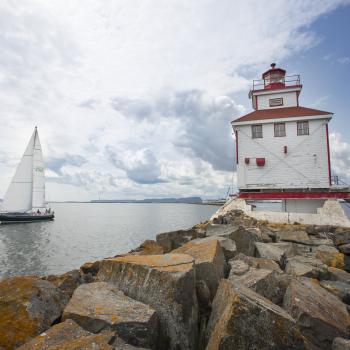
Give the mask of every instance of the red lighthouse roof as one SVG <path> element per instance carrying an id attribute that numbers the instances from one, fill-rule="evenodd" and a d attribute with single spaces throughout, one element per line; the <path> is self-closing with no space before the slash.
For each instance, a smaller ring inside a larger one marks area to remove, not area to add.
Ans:
<path id="1" fill-rule="evenodd" d="M 323 111 L 315 109 L 298 106 L 290 107 L 270 109 L 257 110 L 243 116 L 239 118 L 234 120 L 233 122 L 240 122 L 255 121 L 271 119 L 289 118 L 300 117 L 308 117 L 324 115 L 329 115 L 334 114 L 331 112 Z"/>
<path id="2" fill-rule="evenodd" d="M 275 73 L 282 76 L 285 76 L 286 71 L 283 69 L 279 68 L 275 68 L 276 64 L 274 63 L 272 63 L 271 66 L 271 68 L 262 74 L 262 79 L 265 79 L 266 76 L 272 74 L 270 73 Z"/>

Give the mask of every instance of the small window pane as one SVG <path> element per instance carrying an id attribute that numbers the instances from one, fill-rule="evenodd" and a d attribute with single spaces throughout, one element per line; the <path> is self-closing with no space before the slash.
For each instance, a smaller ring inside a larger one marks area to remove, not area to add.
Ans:
<path id="1" fill-rule="evenodd" d="M 275 123 L 274 126 L 274 136 L 277 137 L 282 137 L 286 136 L 285 123 Z"/>
<path id="2" fill-rule="evenodd" d="M 282 106 L 283 104 L 283 98 L 275 98 L 273 99 L 269 99 L 269 106 L 271 107 Z"/>
<path id="3" fill-rule="evenodd" d="M 262 130 L 262 126 L 261 124 L 259 125 L 252 125 L 252 138 L 262 138 L 263 136 Z"/>
<path id="4" fill-rule="evenodd" d="M 297 122 L 297 135 L 309 135 L 309 122 L 307 121 L 303 121 L 301 122 Z"/>

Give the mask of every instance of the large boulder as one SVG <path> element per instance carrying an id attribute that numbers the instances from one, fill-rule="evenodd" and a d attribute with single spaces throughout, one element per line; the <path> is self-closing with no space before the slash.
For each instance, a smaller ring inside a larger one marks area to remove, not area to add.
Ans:
<path id="1" fill-rule="evenodd" d="M 282 271 L 278 263 L 271 259 L 253 257 L 251 256 L 247 256 L 243 253 L 239 253 L 239 254 L 235 256 L 235 258 L 230 261 L 229 262 L 230 265 L 232 261 L 243 261 L 250 266 L 257 268 L 260 268 L 269 270 L 273 270 L 277 271 L 282 272 Z"/>
<path id="2" fill-rule="evenodd" d="M 329 279 L 342 282 L 349 284 L 350 284 L 350 273 L 347 272 L 343 270 L 337 268 L 329 267 L 328 270 L 329 275 Z"/>
<path id="3" fill-rule="evenodd" d="M 199 280 L 205 281 L 211 293 L 211 300 L 214 297 L 221 278 L 225 277 L 226 264 L 225 257 L 222 250 L 219 239 L 209 239 L 192 240 L 181 247 L 173 251 L 172 253 L 183 254 L 188 254 L 194 258 L 195 262 L 196 279 Z"/>
<path id="4" fill-rule="evenodd" d="M 350 340 L 338 337 L 333 340 L 332 349 L 333 350 L 350 350 Z"/>
<path id="5" fill-rule="evenodd" d="M 328 280 L 324 281 L 320 281 L 320 285 L 328 291 L 334 294 L 335 295 L 346 304 L 350 304 L 350 285 L 346 283 L 338 281 L 333 281 Z"/>
<path id="6" fill-rule="evenodd" d="M 246 228 L 240 225 L 239 228 L 230 234 L 229 238 L 235 241 L 237 249 L 237 253 L 242 253 L 249 256 L 254 256 L 255 252 L 255 242 L 263 242 L 261 230 L 258 228 Z"/>
<path id="7" fill-rule="evenodd" d="M 279 264 L 282 265 L 283 262 L 285 257 L 285 253 L 284 250 L 280 249 L 275 243 L 267 243 L 257 242 L 255 243 L 256 251 L 256 256 L 260 258 L 270 259 L 273 260 Z"/>
<path id="8" fill-rule="evenodd" d="M 307 277 L 321 279 L 328 279 L 329 275 L 327 267 L 321 260 L 311 257 L 298 255 L 287 259 L 285 266 L 285 272 L 290 275 L 297 277 Z"/>
<path id="9" fill-rule="evenodd" d="M 334 242 L 334 244 L 338 246 L 339 245 L 349 244 L 350 242 L 350 229 L 348 228 L 342 228 L 340 227 L 335 230 L 333 238 Z"/>
<path id="10" fill-rule="evenodd" d="M 233 258 L 237 254 L 237 250 L 235 242 L 232 239 L 218 235 L 214 235 L 201 239 L 197 239 L 194 241 L 199 241 L 203 242 L 213 240 L 217 240 L 222 250 L 226 260 L 227 261 Z"/>
<path id="11" fill-rule="evenodd" d="M 241 284 L 253 290 L 271 301 L 275 304 L 282 304 L 283 298 L 290 281 L 290 276 L 272 270 L 258 269 L 251 267 L 246 273 L 239 276 L 238 275 L 230 274 L 229 279 L 234 285 Z"/>
<path id="12" fill-rule="evenodd" d="M 250 349 L 254 350 L 289 349 L 305 349 L 303 337 L 298 331 L 294 320 L 288 313 L 278 306 L 243 285 L 235 284 L 227 280 L 222 280 L 219 287 L 213 303 L 213 310 L 211 314 L 207 329 L 207 337 L 208 341 L 207 350 L 228 349 L 243 350 Z"/>
<path id="13" fill-rule="evenodd" d="M 113 350 L 146 350 L 145 348 L 135 347 L 126 343 L 120 338 L 115 336 L 113 331 L 105 331 L 97 335 L 89 332 L 80 327 L 77 323 L 72 320 L 67 320 L 53 326 L 43 333 L 17 349 L 20 350 Z"/>
<path id="14" fill-rule="evenodd" d="M 64 293 L 67 298 L 67 300 L 69 300 L 73 294 L 74 291 L 83 281 L 82 277 L 79 270 L 75 270 L 59 275 L 50 275 L 43 278 L 44 279 L 50 282 L 58 288 Z"/>
<path id="15" fill-rule="evenodd" d="M 347 255 L 350 255 L 350 243 L 346 244 L 340 245 L 337 247 L 340 252 Z"/>
<path id="16" fill-rule="evenodd" d="M 230 268 L 229 279 L 233 278 L 235 276 L 239 276 L 243 275 L 247 272 L 249 271 L 250 267 L 247 263 L 242 260 L 230 260 L 229 263 Z"/>
<path id="17" fill-rule="evenodd" d="M 72 319 L 85 329 L 93 333 L 98 333 L 102 330 L 113 330 L 121 338 L 132 345 L 148 347 L 152 348 L 155 345 L 158 332 L 158 318 L 154 309 L 149 306 L 128 297 L 109 282 L 97 282 L 82 285 L 76 289 L 73 295 L 63 313 L 63 320 L 68 319 Z"/>
<path id="18" fill-rule="evenodd" d="M 160 326 L 159 341 L 164 349 L 195 349 L 197 345 L 198 309 L 196 294 L 196 285 L 194 265 L 194 260 L 192 256 L 184 254 L 167 254 L 163 255 L 126 255 L 101 261 L 98 276 L 99 281 L 111 282 L 128 296 L 149 305 L 156 310 L 160 318 Z"/>
<path id="19" fill-rule="evenodd" d="M 347 338 L 350 334 L 350 318 L 345 305 L 335 296 L 320 286 L 317 281 L 306 278 L 299 278 L 291 281 L 284 297 L 283 306 L 293 318 L 297 319 L 297 323 L 304 336 L 308 338 L 313 345 L 321 349 L 330 349 L 334 337 L 340 336 Z"/>
<path id="20" fill-rule="evenodd" d="M 336 268 L 343 269 L 344 267 L 344 254 L 339 252 L 336 248 L 331 246 L 326 245 L 322 245 L 317 247 L 315 251 L 316 253 L 316 257 L 328 266 Z"/>
<path id="21" fill-rule="evenodd" d="M 308 235 L 305 231 L 300 230 L 298 231 L 281 231 L 276 234 L 277 240 L 282 241 L 288 242 L 292 242 L 304 244 L 310 244 L 312 243 Z"/>
<path id="22" fill-rule="evenodd" d="M 65 342 L 73 342 L 81 338 L 91 335 L 91 333 L 87 331 L 80 327 L 77 323 L 72 320 L 67 320 L 64 322 L 60 323 L 53 326 L 43 333 L 25 344 L 19 347 L 18 350 L 42 350 L 51 349 L 55 347 L 59 347 L 63 348 Z"/>
<path id="23" fill-rule="evenodd" d="M 33 276 L 22 276 L 20 277 L 14 277 L 6 279 L 0 282 L 0 349 L 13 349 L 29 340 L 47 329 L 60 317 L 67 300 L 62 291 L 49 282 Z"/>
<path id="24" fill-rule="evenodd" d="M 139 247 L 131 251 L 130 253 L 142 255 L 149 255 L 164 254 L 164 247 L 158 244 L 156 241 L 152 240 L 145 240 Z"/>
<path id="25" fill-rule="evenodd" d="M 168 253 L 171 251 L 180 247 L 184 244 L 188 242 L 193 239 L 199 238 L 203 238 L 206 234 L 193 228 L 186 230 L 180 230 L 169 232 L 159 234 L 156 236 L 156 240 L 157 244 L 163 248 L 163 253 Z"/>
<path id="26" fill-rule="evenodd" d="M 227 225 L 223 225 L 211 224 L 205 227 L 205 233 L 207 237 L 214 236 L 220 236 L 225 238 L 229 238 L 231 239 L 234 234 L 235 231 L 239 230 L 239 226 L 230 224 Z"/>

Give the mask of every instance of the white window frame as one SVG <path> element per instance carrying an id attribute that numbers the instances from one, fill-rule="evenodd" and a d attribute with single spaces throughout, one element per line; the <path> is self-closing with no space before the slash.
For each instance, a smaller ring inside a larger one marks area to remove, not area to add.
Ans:
<path id="1" fill-rule="evenodd" d="M 256 125 L 252 125 L 251 128 L 252 134 L 252 138 L 263 138 L 263 135 L 262 124 L 254 124 Z M 258 129 L 260 130 L 257 130 Z"/>
<path id="2" fill-rule="evenodd" d="M 298 121 L 297 124 L 297 136 L 309 135 L 309 121 Z"/>
<path id="3" fill-rule="evenodd" d="M 286 127 L 284 122 L 280 122 L 282 123 L 274 123 L 274 137 L 285 137 L 286 135 Z"/>

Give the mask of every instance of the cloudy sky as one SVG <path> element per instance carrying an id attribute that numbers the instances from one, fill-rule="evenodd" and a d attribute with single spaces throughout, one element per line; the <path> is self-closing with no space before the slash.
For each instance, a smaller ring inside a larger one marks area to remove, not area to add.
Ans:
<path id="1" fill-rule="evenodd" d="M 301 73 L 304 86 L 301 98 L 302 105 L 336 112 L 331 127 L 332 164 L 334 173 L 350 181 L 350 117 L 349 113 L 350 51 L 348 36 L 350 29 L 350 1 L 226 0 L 103 0 L 15 0 L 11 1 L 1 0 L 0 8 L 0 199 L 4 194 L 35 125 L 38 126 L 45 157 L 47 181 L 47 199 L 52 200 L 87 200 L 97 198 L 133 198 L 198 195 L 208 199 L 225 196 L 228 187 L 235 179 L 233 164 L 234 148 L 229 121 L 252 110 L 247 96 L 252 78 L 258 78 L 271 62 L 276 62 L 291 74 Z"/>

